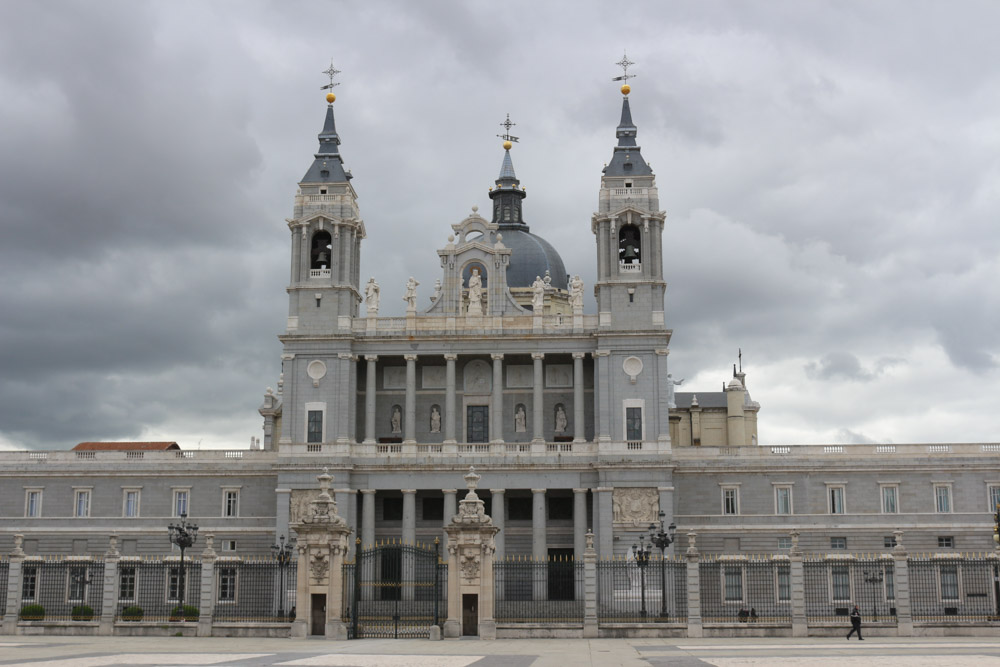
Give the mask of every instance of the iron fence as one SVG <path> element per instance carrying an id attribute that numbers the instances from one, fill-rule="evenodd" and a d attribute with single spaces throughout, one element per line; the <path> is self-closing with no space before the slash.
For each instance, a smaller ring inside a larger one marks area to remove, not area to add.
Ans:
<path id="1" fill-rule="evenodd" d="M 597 580 L 597 620 L 602 623 L 687 622 L 686 561 L 679 557 L 665 558 L 654 554 L 644 563 L 631 559 L 614 559 L 598 562 L 596 566 Z"/>
<path id="2" fill-rule="evenodd" d="M 9 562 L 5 559 L 0 559 L 0 609 L 6 609 L 8 580 L 9 576 Z"/>
<path id="3" fill-rule="evenodd" d="M 769 555 L 737 556 L 706 556 L 699 564 L 701 613 L 704 623 L 791 623 L 791 579 L 790 564 L 787 558 L 775 558 Z"/>
<path id="4" fill-rule="evenodd" d="M 976 554 L 965 557 L 941 557 L 937 555 L 912 558 L 908 560 L 909 583 L 912 617 L 914 621 L 964 621 L 1000 623 L 1000 608 L 998 604 L 995 578 L 1000 568 L 1000 560 Z"/>
<path id="5" fill-rule="evenodd" d="M 117 573 L 118 578 L 117 587 L 116 621 L 137 622 L 197 621 L 200 614 L 201 564 L 199 560 L 185 559 L 182 573 L 179 559 L 156 557 L 132 558 L 125 557 L 119 561 Z"/>
<path id="6" fill-rule="evenodd" d="M 82 622 L 98 620 L 102 610 L 104 575 L 104 564 L 102 559 L 78 558 L 66 559 L 60 558 L 33 558 L 22 562 L 21 620 L 77 621 Z"/>
<path id="7" fill-rule="evenodd" d="M 229 558 L 217 560 L 214 567 L 215 587 L 214 620 L 221 622 L 264 622 L 278 623 L 294 621 L 296 612 L 296 581 L 297 563 L 295 559 L 282 560 L 271 557 L 253 558 Z"/>
<path id="8" fill-rule="evenodd" d="M 808 622 L 834 622 L 847 624 L 852 607 L 858 606 L 865 622 L 896 623 L 894 559 L 888 554 L 847 555 L 838 558 L 820 557 L 803 560 L 804 574 L 806 613 Z"/>
<path id="9" fill-rule="evenodd" d="M 583 564 L 568 556 L 538 560 L 522 557 L 513 557 L 493 563 L 495 591 L 494 617 L 497 622 L 512 623 L 582 623 L 584 615 Z"/>

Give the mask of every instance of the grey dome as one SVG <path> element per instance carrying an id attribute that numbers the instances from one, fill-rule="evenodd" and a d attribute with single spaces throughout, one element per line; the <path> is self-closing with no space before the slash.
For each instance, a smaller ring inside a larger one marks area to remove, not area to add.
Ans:
<path id="1" fill-rule="evenodd" d="M 544 278 L 547 270 L 551 278 L 551 286 L 563 290 L 568 290 L 568 283 L 563 261 L 555 249 L 545 240 L 522 229 L 501 226 L 502 244 L 512 250 L 510 262 L 507 272 L 507 283 L 510 288 L 530 287 L 537 276 Z"/>

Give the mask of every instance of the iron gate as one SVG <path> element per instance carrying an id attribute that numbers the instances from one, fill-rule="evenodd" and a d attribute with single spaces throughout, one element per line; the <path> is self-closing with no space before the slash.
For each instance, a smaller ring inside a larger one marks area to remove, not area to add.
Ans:
<path id="1" fill-rule="evenodd" d="M 446 610 L 445 589 L 446 566 L 439 561 L 439 545 L 437 539 L 432 547 L 397 544 L 385 544 L 368 549 L 358 549 L 354 564 L 344 567 L 344 588 L 350 607 L 345 610 L 349 638 L 428 638 L 431 626 L 440 625 L 441 616 Z"/>

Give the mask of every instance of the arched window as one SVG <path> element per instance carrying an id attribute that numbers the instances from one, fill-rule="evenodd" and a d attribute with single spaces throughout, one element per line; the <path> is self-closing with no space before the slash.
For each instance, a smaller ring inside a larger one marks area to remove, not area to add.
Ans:
<path id="1" fill-rule="evenodd" d="M 635 225 L 625 225 L 620 229 L 619 240 L 619 259 L 621 264 L 641 264 L 641 236 L 640 231 Z"/>
<path id="2" fill-rule="evenodd" d="M 331 265 L 331 246 L 332 242 L 330 233 L 324 230 L 314 232 L 312 239 L 310 257 L 310 269 L 329 269 Z"/>

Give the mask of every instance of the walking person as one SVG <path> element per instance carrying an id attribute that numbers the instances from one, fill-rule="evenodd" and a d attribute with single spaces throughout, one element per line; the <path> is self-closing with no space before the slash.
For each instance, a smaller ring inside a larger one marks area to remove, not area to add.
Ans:
<path id="1" fill-rule="evenodd" d="M 850 619 L 852 627 L 851 631 L 848 633 L 847 638 L 849 640 L 851 636 L 856 632 L 859 640 L 863 640 L 861 632 L 861 622 L 862 620 L 859 608 L 856 604 L 850 614 Z"/>

